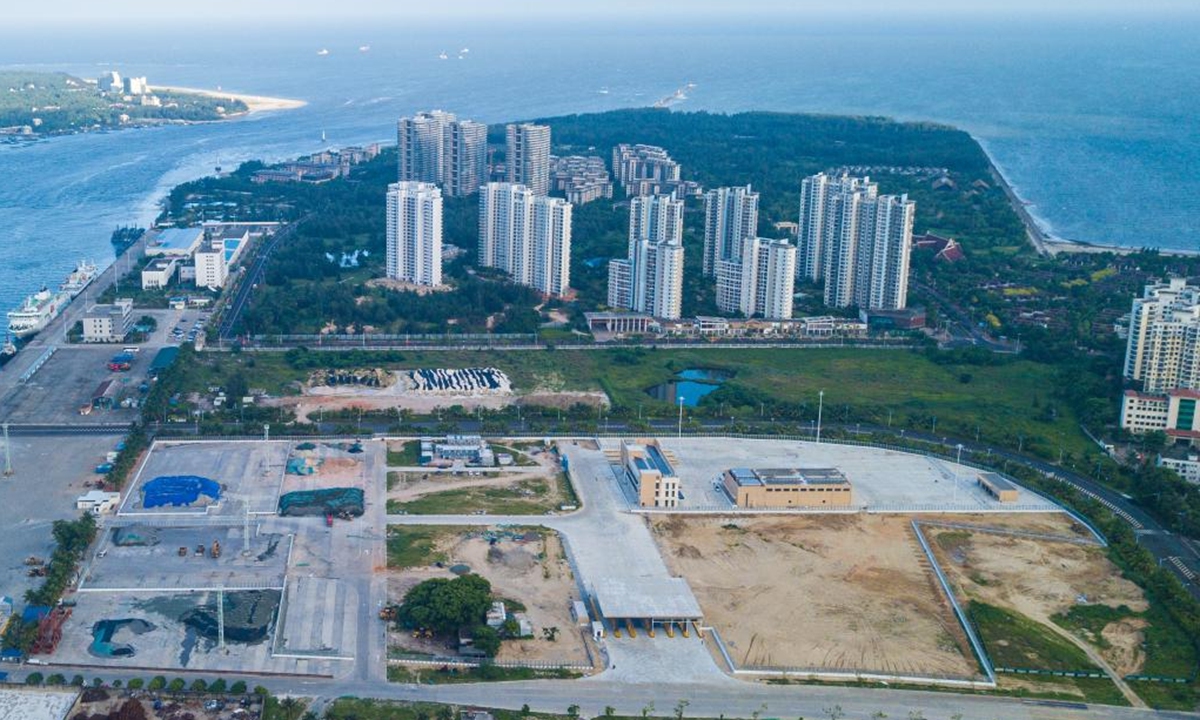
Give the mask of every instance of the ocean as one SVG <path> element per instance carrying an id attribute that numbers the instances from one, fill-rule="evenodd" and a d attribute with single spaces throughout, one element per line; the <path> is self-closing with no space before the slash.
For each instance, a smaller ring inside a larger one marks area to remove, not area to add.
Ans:
<path id="1" fill-rule="evenodd" d="M 152 84 L 200 87 L 306 100 L 304 109 L 255 115 L 231 122 L 69 136 L 0 148 L 0 308 L 11 307 L 43 283 L 58 283 L 81 257 L 111 263 L 110 233 L 116 226 L 154 220 L 159 199 L 174 185 L 250 159 L 276 161 L 334 146 L 393 140 L 396 118 L 422 109 L 441 108 L 487 122 L 648 105 L 689 82 L 696 85 L 677 109 L 731 112 L 756 109 L 837 114 L 864 114 L 953 123 L 976 136 L 1049 234 L 1064 239 L 1138 247 L 1200 250 L 1200 26 L 1195 15 L 1171 21 L 1008 22 L 995 20 L 785 21 L 756 24 L 646 23 L 641 30 L 599 24 L 522 27 L 445 25 L 221 29 L 179 28 L 87 33 L 75 30 L 49 35 L 0 29 L 0 67 L 61 70 L 92 78 L 107 70 L 148 77 Z"/>

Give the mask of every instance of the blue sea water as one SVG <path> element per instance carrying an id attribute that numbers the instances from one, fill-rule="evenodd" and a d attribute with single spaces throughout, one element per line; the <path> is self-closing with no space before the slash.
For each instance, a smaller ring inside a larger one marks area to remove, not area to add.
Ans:
<path id="1" fill-rule="evenodd" d="M 392 140 L 397 116 L 436 106 L 487 122 L 651 104 L 689 81 L 696 84 L 679 108 L 733 112 L 750 109 L 883 115 L 956 124 L 976 135 L 1048 231 L 1067 240 L 1200 250 L 1200 26 L 1195 15 L 1166 21 L 1088 21 L 1033 24 L 991 20 L 858 22 L 794 20 L 754 24 L 646 24 L 645 29 L 561 24 L 531 28 L 450 25 L 341 27 L 179 28 L 124 32 L 19 33 L 0 27 L 0 68 L 27 67 L 95 76 L 108 69 L 149 77 L 152 84 L 224 88 L 231 91 L 303 99 L 309 104 L 300 110 L 259 114 L 234 122 L 61 137 L 31 144 L 0 146 L 0 309 L 12 305 L 43 282 L 58 282 L 81 256 L 110 262 L 109 234 L 116 225 L 149 222 L 157 214 L 157 202 L 173 185 L 249 159 L 279 160 L 333 146 Z"/>

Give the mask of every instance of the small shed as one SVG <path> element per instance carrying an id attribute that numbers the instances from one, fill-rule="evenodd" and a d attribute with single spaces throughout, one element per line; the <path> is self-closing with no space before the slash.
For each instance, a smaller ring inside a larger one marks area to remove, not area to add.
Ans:
<path id="1" fill-rule="evenodd" d="M 1019 494 L 1018 487 L 1010 481 L 997 473 L 989 472 L 979 473 L 978 484 L 986 493 L 999 502 L 1004 503 L 1017 502 Z"/>

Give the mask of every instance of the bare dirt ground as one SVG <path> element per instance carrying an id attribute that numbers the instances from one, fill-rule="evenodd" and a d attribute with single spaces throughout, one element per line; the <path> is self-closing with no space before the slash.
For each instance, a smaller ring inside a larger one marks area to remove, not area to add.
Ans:
<path id="1" fill-rule="evenodd" d="M 504 641 L 497 659 L 503 661 L 536 662 L 588 665 L 589 659 L 583 635 L 570 616 L 571 601 L 578 598 L 574 578 L 557 533 L 539 528 L 541 539 L 532 541 L 515 540 L 505 534 L 493 544 L 479 531 L 444 538 L 436 545 L 449 559 L 445 568 L 415 568 L 389 572 L 388 595 L 392 601 L 399 602 L 407 591 L 420 582 L 435 577 L 454 578 L 447 568 L 460 562 L 492 583 L 494 595 L 515 600 L 525 605 L 525 612 L 533 626 L 534 638 Z M 399 646 L 411 651 L 430 653 L 443 656 L 452 654 L 446 644 L 412 638 L 408 633 L 389 631 L 389 646 Z M 557 639 L 552 642 L 543 638 L 543 628 L 558 627 Z"/>
<path id="2" fill-rule="evenodd" d="M 298 450 L 293 445 L 289 457 L 293 460 L 300 459 L 306 461 L 307 465 L 315 470 L 312 474 L 302 475 L 286 472 L 284 478 L 282 492 L 339 487 L 349 487 L 366 488 L 365 468 L 362 454 L 353 454 L 335 444 L 319 442 L 313 450 Z M 349 446 L 346 442 L 341 446 Z"/>
<path id="3" fill-rule="evenodd" d="M 322 409 L 327 412 L 346 410 L 407 410 L 417 414 L 428 414 L 440 408 L 447 408 L 457 405 L 469 410 L 480 409 L 501 409 L 514 404 L 566 409 L 576 404 L 607 407 L 610 403 L 606 394 L 599 391 L 537 391 L 524 395 L 381 395 L 317 395 L 309 394 L 269 398 L 262 401 L 263 406 L 288 408 L 294 411 L 298 422 L 312 422 Z M 364 393 L 372 391 L 363 388 Z"/>
<path id="4" fill-rule="evenodd" d="M 1036 621 L 1057 629 L 1051 618 L 1054 614 L 1067 611 L 1085 598 L 1087 603 L 1117 607 L 1124 604 L 1136 612 L 1145 611 L 1147 604 L 1140 588 L 1120 576 L 1120 570 L 1106 558 L 1103 549 L 1050 541 L 928 528 L 926 533 L 944 570 L 961 598 L 977 600 L 1018 612 Z M 1076 636 L 1104 659 L 1120 676 L 1140 670 L 1145 660 L 1141 647 L 1144 623 L 1136 618 L 1108 624 L 1101 633 L 1111 647 L 1103 648 Z M 1015 519 L 997 517 L 978 524 L 1011 526 L 1020 522 Z M 1064 515 L 1043 517 L 1044 524 L 1058 519 L 1060 533 L 1072 524 Z"/>
<path id="5" fill-rule="evenodd" d="M 970 676 L 976 672 L 962 633 L 943 597 L 935 586 L 906 517 L 857 515 L 832 517 L 672 518 L 654 521 L 653 527 L 670 571 L 686 578 L 704 610 L 706 622 L 717 628 L 738 665 L 876 671 L 915 675 L 926 674 Z"/>

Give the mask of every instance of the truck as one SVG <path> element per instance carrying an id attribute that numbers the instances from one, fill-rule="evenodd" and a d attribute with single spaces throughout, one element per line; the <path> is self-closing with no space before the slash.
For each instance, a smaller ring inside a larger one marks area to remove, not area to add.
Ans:
<path id="1" fill-rule="evenodd" d="M 113 467 L 113 463 L 106 462 L 97 465 L 94 469 L 95 473 L 100 474 L 106 474 L 112 471 Z"/>
<path id="2" fill-rule="evenodd" d="M 123 352 L 112 357 L 108 364 L 108 370 L 116 372 L 126 372 L 131 370 L 134 359 L 132 354 Z"/>

